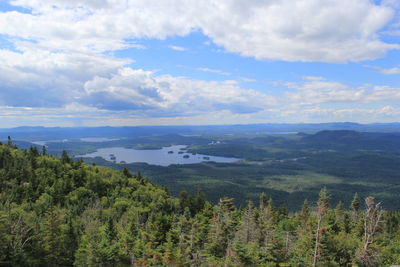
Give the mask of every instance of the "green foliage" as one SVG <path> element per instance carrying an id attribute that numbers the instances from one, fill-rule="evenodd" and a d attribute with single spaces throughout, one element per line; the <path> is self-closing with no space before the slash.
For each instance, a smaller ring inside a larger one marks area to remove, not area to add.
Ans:
<path id="1" fill-rule="evenodd" d="M 210 163 L 173 165 L 164 167 L 139 163 L 124 164 L 107 161 L 101 158 L 84 158 L 87 163 L 113 167 L 121 170 L 125 168 L 133 174 L 140 170 L 144 176 L 154 183 L 164 186 L 175 196 L 185 190 L 191 195 L 195 195 L 197 191 L 202 191 L 212 203 L 218 203 L 220 198 L 226 196 L 234 198 L 237 205 L 244 205 L 248 199 L 256 203 L 260 193 L 265 192 L 279 205 L 286 205 L 291 212 L 301 208 L 302 200 L 307 199 L 313 202 L 317 200 L 319 189 L 326 186 L 332 197 L 332 206 L 340 199 L 349 207 L 355 191 L 359 192 L 361 198 L 371 195 L 383 201 L 386 209 L 399 210 L 400 206 L 397 195 L 400 188 L 399 181 L 400 165 L 400 136 L 395 133 L 363 133 L 351 131 L 324 131 L 313 134 L 261 134 L 269 131 L 262 127 L 258 126 L 248 132 L 230 127 L 216 131 L 213 127 L 208 126 L 196 135 L 186 136 L 176 134 L 183 129 L 160 130 L 159 134 L 154 134 L 154 129 L 129 130 L 128 138 L 102 142 L 89 142 L 76 139 L 85 136 L 82 129 L 72 134 L 65 128 L 57 130 L 58 135 L 45 130 L 34 140 L 51 140 L 60 139 L 60 135 L 66 135 L 68 142 L 54 141 L 46 143 L 44 154 L 61 155 L 63 150 L 67 150 L 70 156 L 82 155 L 103 148 L 117 147 L 154 149 L 177 144 L 189 144 L 189 152 L 241 158 L 245 161 L 234 163 Z M 98 136 L 116 138 L 103 129 L 98 129 L 94 134 Z M 23 145 L 28 149 L 30 143 L 13 140 L 13 144 Z M 329 126 L 325 125 L 313 128 L 312 132 Z M 25 139 L 33 139 L 32 133 Z M 310 131 L 301 126 L 300 130 Z"/>
<path id="2" fill-rule="evenodd" d="M 19 150 L 10 145 L 0 145 L 0 266 L 311 266 L 315 244 L 315 230 L 318 224 L 318 265 L 323 266 L 346 266 L 355 261 L 363 245 L 364 221 L 361 204 L 354 202 L 349 211 L 345 209 L 343 203 L 338 204 L 335 209 L 329 208 L 329 195 L 326 189 L 321 190 L 319 201 L 309 203 L 305 201 L 300 212 L 288 215 L 286 209 L 275 205 L 266 194 L 259 194 L 259 208 L 249 201 L 245 207 L 237 209 L 232 198 L 221 198 L 217 205 L 212 205 L 201 191 L 194 195 L 182 191 L 180 198 L 173 198 L 166 190 L 152 184 L 140 174 L 133 175 L 126 169 L 119 171 L 73 161 L 66 153 L 59 159 L 39 152 L 35 149 Z M 378 255 L 381 266 L 388 266 L 400 261 L 400 214 L 393 211 L 383 213 L 383 219 L 378 221 L 371 237 L 370 251 Z"/>

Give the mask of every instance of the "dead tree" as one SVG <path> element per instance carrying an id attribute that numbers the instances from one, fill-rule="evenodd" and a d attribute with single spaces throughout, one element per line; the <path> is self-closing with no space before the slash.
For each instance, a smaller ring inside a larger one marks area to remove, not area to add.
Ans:
<path id="1" fill-rule="evenodd" d="M 312 266 L 315 267 L 317 266 L 318 259 L 320 255 L 320 240 L 322 232 L 321 229 L 321 225 L 322 221 L 328 210 L 329 206 L 329 196 L 325 187 L 320 191 L 319 195 L 319 199 L 317 203 L 317 225 L 315 241 L 315 246 L 314 251 L 313 262 Z"/>
<path id="2" fill-rule="evenodd" d="M 366 209 L 364 217 L 364 234 L 363 243 L 358 253 L 358 258 L 362 266 L 369 267 L 373 267 L 378 266 L 378 255 L 374 249 L 370 246 L 374 243 L 374 239 L 378 230 L 379 230 L 383 212 L 381 205 L 381 202 L 375 204 L 375 199 L 370 196 L 365 199 Z"/>

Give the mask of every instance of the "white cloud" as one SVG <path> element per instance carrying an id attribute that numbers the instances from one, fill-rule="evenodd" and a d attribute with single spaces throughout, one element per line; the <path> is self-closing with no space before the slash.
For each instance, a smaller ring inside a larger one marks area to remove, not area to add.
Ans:
<path id="1" fill-rule="evenodd" d="M 297 83 L 289 82 L 285 83 L 286 87 L 293 90 L 291 91 L 286 91 L 284 95 L 286 101 L 300 105 L 308 105 L 324 103 L 359 103 L 361 104 L 377 102 L 387 102 L 400 101 L 400 88 L 396 88 L 388 86 L 380 86 L 367 84 L 354 88 L 342 83 L 333 81 L 328 81 L 321 78 L 316 79 L 307 77 L 305 81 L 301 83 Z"/>
<path id="2" fill-rule="evenodd" d="M 369 68 L 372 69 L 381 74 L 388 75 L 393 75 L 400 74 L 400 67 L 387 68 L 377 67 L 379 66 L 368 65 L 364 65 L 365 68 Z"/>
<path id="3" fill-rule="evenodd" d="M 295 90 L 293 91 L 285 92 L 285 96 L 292 102 L 302 105 L 331 102 L 351 102 L 360 101 L 365 91 L 362 89 L 355 90 L 341 83 L 337 82 L 333 82 L 321 80 L 310 80 L 303 83 L 293 83 L 289 82 L 285 84 L 289 88 Z"/>
<path id="4" fill-rule="evenodd" d="M 376 102 L 395 102 L 400 101 L 400 88 L 396 88 L 388 86 L 383 86 L 371 85 L 369 90 L 365 95 L 365 100 L 363 100 L 367 103 Z"/>
<path id="5" fill-rule="evenodd" d="M 385 122 L 391 122 L 398 121 L 398 117 L 400 114 L 400 108 L 395 108 L 391 106 L 385 106 L 374 108 L 345 108 L 341 109 L 325 108 L 321 108 L 317 106 L 317 107 L 304 110 L 298 114 L 303 114 L 304 118 L 309 121 L 313 121 L 317 122 L 324 121 L 356 121 L 362 123 Z"/>
<path id="6" fill-rule="evenodd" d="M 82 97 L 83 91 L 83 84 L 96 75 L 100 75 L 107 76 L 130 61 L 118 59 L 96 54 L 68 53 L 54 53 L 42 50 L 32 49 L 20 53 L 6 50 L 0 50 L 0 82 L 2 85 L 0 92 L 0 105 L 35 107 L 58 107 Z"/>
<path id="7" fill-rule="evenodd" d="M 380 42 L 377 32 L 393 18 L 394 10 L 386 6 L 377 6 L 366 0 L 333 0 L 328 2 L 316 0 L 294 1 L 290 0 L 258 1 L 246 1 L 232 0 L 230 1 L 219 1 L 208 5 L 207 16 L 200 16 L 200 27 L 215 43 L 224 47 L 229 51 L 246 56 L 269 60 L 338 62 L 359 61 L 378 57 L 383 55 L 388 49 L 400 47 Z"/>
<path id="8" fill-rule="evenodd" d="M 220 110 L 229 110 L 235 113 L 253 113 L 275 104 L 276 100 L 272 97 L 253 90 L 248 90 L 242 89 L 233 81 L 224 81 L 220 82 L 214 81 L 191 80 L 186 78 L 167 75 L 156 76 L 153 72 L 128 68 L 123 68 L 110 78 L 106 78 L 97 76 L 85 83 L 85 91 L 87 96 L 82 100 L 88 105 L 111 110 L 137 110 L 152 116 L 171 116 L 182 115 L 184 116 L 212 112 Z"/>
<path id="9" fill-rule="evenodd" d="M 378 71 L 382 74 L 388 75 L 399 74 L 400 74 L 400 67 L 393 67 L 395 68 L 381 69 Z"/>
<path id="10" fill-rule="evenodd" d="M 399 45 L 386 43 L 379 38 L 379 31 L 393 19 L 396 9 L 392 4 L 383 3 L 379 5 L 367 0 L 332 0 L 328 1 L 312 0 L 293 1 L 289 0 L 254 1 L 238 0 L 205 1 L 185 0 L 172 0 L 167 2 L 159 0 L 98 0 L 94 1 L 72 0 L 14 0 L 13 4 L 30 8 L 33 14 L 24 14 L 16 12 L 0 13 L 0 33 L 8 35 L 37 41 L 39 46 L 51 49 L 62 49 L 97 52 L 120 49 L 139 44 L 126 42 L 127 39 L 154 38 L 162 39 L 168 36 L 182 36 L 199 29 L 210 38 L 212 42 L 225 48 L 225 50 L 245 56 L 266 60 L 338 62 L 359 61 L 381 57 L 390 49 L 398 49 Z"/>
<path id="11" fill-rule="evenodd" d="M 304 76 L 303 79 L 313 81 L 321 81 L 326 79 L 324 77 L 314 76 Z"/>
<path id="12" fill-rule="evenodd" d="M 59 108 L 64 107 L 69 111 L 74 109 L 89 112 L 80 105 L 111 111 L 129 111 L 136 112 L 144 117 L 159 116 L 173 116 L 178 115 L 189 116 L 221 110 L 228 110 L 238 113 L 253 113 L 267 106 L 274 104 L 274 98 L 253 90 L 242 89 L 233 81 L 207 81 L 195 80 L 167 75 L 157 75 L 153 72 L 123 67 L 128 61 L 97 54 L 51 52 L 40 50 L 28 50 L 20 53 L 0 49 L 0 82 L 2 86 L 0 93 L 0 105 L 6 106 L 44 108 Z"/>
<path id="13" fill-rule="evenodd" d="M 398 0 L 382 0 L 382 5 L 388 6 L 394 8 L 400 8 L 400 1 Z"/>
<path id="14" fill-rule="evenodd" d="M 240 77 L 239 80 L 243 82 L 255 82 L 258 80 L 254 79 L 245 77 Z"/>
<path id="15" fill-rule="evenodd" d="M 177 51 L 187 51 L 188 49 L 184 47 L 178 46 L 174 46 L 170 45 L 172 46 L 167 46 L 171 49 Z"/>
<path id="16" fill-rule="evenodd" d="M 90 82 L 86 84 L 86 99 L 80 99 L 81 102 L 72 102 L 60 107 L 22 107 L 0 106 L 0 126 L 37 125 L 56 125 L 71 126 L 79 124 L 88 126 L 111 125 L 115 126 L 128 125 L 212 124 L 262 123 L 269 122 L 317 122 L 330 121 L 383 122 L 397 121 L 400 114 L 400 107 L 395 101 L 393 105 L 382 103 L 368 107 L 364 105 L 347 104 L 339 107 L 325 106 L 330 102 L 310 101 L 305 105 L 299 105 L 297 100 L 286 97 L 275 99 L 257 92 L 247 92 L 239 88 L 232 82 L 208 82 L 188 80 L 184 78 L 165 76 L 155 76 L 154 73 L 140 70 L 124 69 L 109 79 L 96 77 Z M 397 90 L 393 88 L 380 88 L 384 94 L 379 95 L 377 88 L 372 96 L 378 97 L 367 101 L 378 101 L 383 98 L 387 99 L 391 95 L 390 90 Z M 211 90 L 221 93 L 214 99 Z M 196 98 L 192 92 L 199 93 L 200 97 Z M 148 92 L 157 91 L 152 97 Z M 120 108 L 128 105 L 132 106 L 126 109 Z M 180 95 L 176 93 L 177 89 L 181 91 Z M 240 95 L 243 102 L 237 100 Z M 99 93 L 103 98 L 97 98 Z M 232 101 L 231 96 L 237 101 Z"/>
<path id="17" fill-rule="evenodd" d="M 225 0 L 215 1 L 173 0 L 169 1 L 153 0 L 53 0 L 13 0 L 12 4 L 27 8 L 32 13 L 0 12 L 0 34 L 14 45 L 14 50 L 0 50 L 0 113 L 3 123 L 27 122 L 27 116 L 39 124 L 70 123 L 77 118 L 87 124 L 154 124 L 233 123 L 249 123 L 271 121 L 308 121 L 339 120 L 345 116 L 359 120 L 394 118 L 399 114 L 398 104 L 392 102 L 400 101 L 400 89 L 388 86 L 362 85 L 356 87 L 314 76 L 305 77 L 303 82 L 287 83 L 282 97 L 274 97 L 255 90 L 243 89 L 234 81 L 204 81 L 168 75 L 157 75 L 153 72 L 127 67 L 131 61 L 114 58 L 110 52 L 130 47 L 142 48 L 141 39 L 162 39 L 172 36 L 184 36 L 194 31 L 200 31 L 209 37 L 211 43 L 218 45 L 226 51 L 263 60 L 341 62 L 366 60 L 382 56 L 390 49 L 399 49 L 398 45 L 386 44 L 380 37 L 380 30 L 387 26 L 395 16 L 396 9 L 394 0 L 388 0 L 379 5 L 367 0 L 304 0 L 300 1 L 284 0 Z M 210 68 L 201 68 L 197 70 L 225 75 L 230 73 Z M 399 68 L 379 69 L 383 74 L 399 74 Z M 375 108 L 360 108 L 355 106 L 368 103 L 377 103 Z M 329 103 L 341 103 L 345 108 L 326 108 Z M 171 46 L 173 50 L 184 51 L 185 47 Z M 252 79 L 241 78 L 242 81 L 251 83 Z M 393 32 L 399 27 L 393 25 Z"/>
<path id="18" fill-rule="evenodd" d="M 214 73 L 227 76 L 230 75 L 231 75 L 231 73 L 222 71 L 222 70 L 207 68 L 197 68 L 197 70 L 204 72 Z"/>

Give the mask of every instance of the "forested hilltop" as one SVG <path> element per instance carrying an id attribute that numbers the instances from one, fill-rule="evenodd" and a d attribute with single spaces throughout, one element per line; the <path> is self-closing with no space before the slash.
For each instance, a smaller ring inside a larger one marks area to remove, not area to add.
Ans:
<path id="1" fill-rule="evenodd" d="M 0 145 L 0 266 L 329 266 L 389 266 L 400 262 L 400 213 L 382 210 L 382 204 L 371 197 L 361 201 L 356 194 L 350 207 L 344 207 L 340 199 L 330 199 L 327 191 L 322 189 L 317 203 L 304 203 L 302 209 L 291 215 L 283 208 L 273 206 L 273 201 L 264 194 L 260 195 L 259 203 L 248 202 L 244 208 L 234 207 L 232 199 L 222 198 L 216 206 L 207 201 L 201 192 L 194 197 L 182 192 L 180 198 L 171 197 L 166 189 L 154 185 L 139 174 L 133 175 L 126 169 L 119 171 L 104 167 L 87 165 L 79 161 L 73 161 L 65 152 L 60 159 L 33 148 L 26 150 L 18 150 L 11 144 Z"/>

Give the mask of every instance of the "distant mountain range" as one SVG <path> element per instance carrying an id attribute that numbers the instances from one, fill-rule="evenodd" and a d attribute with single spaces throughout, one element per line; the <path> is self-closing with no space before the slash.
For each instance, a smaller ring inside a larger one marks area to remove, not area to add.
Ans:
<path id="1" fill-rule="evenodd" d="M 359 132 L 351 130 L 324 130 L 313 134 L 305 134 L 301 140 L 303 146 L 316 149 L 330 149 L 346 151 L 351 150 L 365 150 L 384 151 L 387 153 L 400 153 L 400 132 L 381 133 L 377 132 Z"/>
<path id="2" fill-rule="evenodd" d="M 296 133 L 303 133 L 310 134 L 325 130 L 351 130 L 361 132 L 374 132 L 378 133 L 387 132 L 400 132 L 400 123 L 384 123 L 362 124 L 347 122 L 339 122 L 337 123 L 311 123 L 289 124 L 285 123 L 279 124 L 274 123 L 262 124 L 234 125 L 213 125 L 191 126 L 138 126 L 116 127 L 105 126 L 101 127 L 44 127 L 40 126 L 34 127 L 30 127 L 26 126 L 14 128 L 0 129 L 0 140 L 4 140 L 10 135 L 13 139 L 34 140 L 43 140 L 73 138 L 94 137 L 101 137 L 116 138 L 171 134 L 194 135 L 211 135 L 216 134 L 239 135 L 275 134 Z"/>

